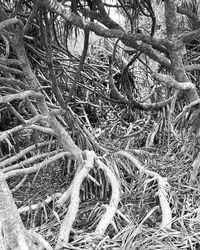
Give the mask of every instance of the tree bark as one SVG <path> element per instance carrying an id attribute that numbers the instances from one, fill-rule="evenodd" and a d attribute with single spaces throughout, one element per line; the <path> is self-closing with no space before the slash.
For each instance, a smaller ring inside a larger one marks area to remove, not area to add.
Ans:
<path id="1" fill-rule="evenodd" d="M 1 243 L 0 249 L 4 249 L 31 250 L 38 249 L 32 244 L 31 239 L 25 229 L 22 222 L 13 199 L 11 192 L 5 180 L 3 173 L 0 170 L 0 231 L 0 245 Z"/>

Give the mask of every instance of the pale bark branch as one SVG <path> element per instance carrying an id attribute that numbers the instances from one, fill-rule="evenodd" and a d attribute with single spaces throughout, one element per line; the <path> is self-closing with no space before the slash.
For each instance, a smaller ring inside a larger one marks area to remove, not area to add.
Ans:
<path id="1" fill-rule="evenodd" d="M 154 172 L 147 169 L 133 156 L 129 153 L 125 151 L 119 151 L 114 155 L 124 157 L 130 160 L 136 167 L 140 172 L 140 174 L 145 174 L 151 176 L 157 180 L 158 182 L 158 195 L 159 197 L 162 214 L 162 218 L 161 227 L 166 228 L 171 228 L 172 220 L 172 214 L 168 200 L 169 185 L 166 178 L 161 177 L 159 174 Z"/>
<path id="2" fill-rule="evenodd" d="M 28 176 L 28 174 L 27 174 L 25 175 L 24 175 L 19 183 L 13 188 L 11 190 L 12 193 L 18 190 L 23 184 L 26 180 Z"/>
<path id="3" fill-rule="evenodd" d="M 81 185 L 84 179 L 88 174 L 90 170 L 94 167 L 94 161 L 95 155 L 93 151 L 84 151 L 86 158 L 86 159 L 82 164 L 81 162 L 82 168 L 77 175 L 75 175 L 72 186 L 70 201 L 70 205 L 69 205 L 67 214 L 64 219 L 61 226 L 59 234 L 57 243 L 55 249 L 57 250 L 61 249 L 64 243 L 68 243 L 69 239 L 69 235 L 73 224 L 77 214 L 79 205 L 79 196 Z"/>
<path id="4" fill-rule="evenodd" d="M 40 93 L 38 93 L 32 90 L 28 90 L 17 94 L 13 94 L 4 96 L 0 96 L 0 103 L 3 103 L 10 102 L 17 99 L 23 99 L 27 97 L 31 97 L 29 96 L 34 97 L 41 98 L 43 95 Z"/>
<path id="5" fill-rule="evenodd" d="M 35 172 L 39 170 L 43 167 L 51 163 L 56 161 L 65 156 L 71 157 L 70 156 L 69 152 L 62 152 L 60 153 L 55 155 L 47 159 L 46 159 L 42 162 L 38 164 L 36 164 L 32 167 L 26 168 L 24 169 L 14 170 L 4 174 L 5 178 L 6 179 L 7 179 L 14 176 L 27 174 Z"/>
<path id="6" fill-rule="evenodd" d="M 112 195 L 108 206 L 106 206 L 106 211 L 102 217 L 96 228 L 95 233 L 95 234 L 98 238 L 102 238 L 107 228 L 113 219 L 115 214 L 117 210 L 120 199 L 120 189 L 119 184 L 116 178 L 114 173 L 100 160 L 96 158 L 95 161 L 100 169 L 103 171 L 108 178 L 111 184 L 112 190 Z"/>
<path id="7" fill-rule="evenodd" d="M 81 162 L 83 158 L 82 157 L 82 152 L 80 148 L 75 144 L 70 136 L 60 123 L 58 121 L 53 113 L 49 113 L 48 120 L 48 122 L 51 128 L 55 131 L 57 138 L 59 142 L 62 146 L 62 148 L 66 150 L 67 151 L 69 151 L 74 159 L 79 161 Z"/>
<path id="8" fill-rule="evenodd" d="M 3 236 L 5 240 L 4 243 L 6 242 L 6 249 L 12 249 L 27 250 L 34 249 L 36 250 L 36 246 L 33 245 L 30 238 L 25 229 L 22 222 L 13 199 L 11 192 L 5 180 L 5 178 L 4 174 L 0 171 L 0 227 L 1 225 L 0 231 L 3 232 Z"/>
<path id="9" fill-rule="evenodd" d="M 10 166 L 8 166 L 2 170 L 4 172 L 2 173 L 6 173 L 17 169 L 25 169 L 26 166 L 32 164 L 41 160 L 45 158 L 47 158 L 51 157 L 57 153 L 60 153 L 60 151 L 59 151 L 55 150 L 57 151 L 48 152 L 33 156 L 25 160 L 21 161 L 19 162 L 21 163 L 17 163 Z"/>
<path id="10" fill-rule="evenodd" d="M 23 157 L 29 152 L 37 148 L 37 149 L 45 146 L 49 146 L 50 144 L 49 140 L 44 142 L 38 143 L 36 146 L 35 144 L 33 145 L 28 147 L 23 150 L 22 150 L 17 154 L 1 162 L 0 163 L 0 168 L 4 168 L 8 165 L 13 164 L 11 163 L 15 162 Z M 52 141 L 51 144 L 54 144 L 55 142 L 56 141 Z"/>
<path id="11" fill-rule="evenodd" d="M 191 82 L 187 81 L 189 82 L 179 82 L 177 81 L 172 77 L 168 75 L 161 74 L 155 73 L 153 73 L 152 76 L 154 79 L 167 86 L 168 87 L 172 87 L 178 90 L 182 90 L 195 89 L 195 85 Z"/>

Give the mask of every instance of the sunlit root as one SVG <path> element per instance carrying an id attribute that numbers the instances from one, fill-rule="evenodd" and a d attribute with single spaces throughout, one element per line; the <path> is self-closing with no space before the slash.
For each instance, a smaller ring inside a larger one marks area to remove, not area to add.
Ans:
<path id="1" fill-rule="evenodd" d="M 61 152 L 57 154 L 47 159 L 46 159 L 40 163 L 33 165 L 32 167 L 20 169 L 16 169 L 3 174 L 6 180 L 7 179 L 14 176 L 27 174 L 35 172 L 39 170 L 43 167 L 58 160 L 63 157 L 68 156 L 68 157 L 70 156 L 69 152 Z"/>
<path id="2" fill-rule="evenodd" d="M 170 187 L 168 181 L 167 183 L 167 178 L 164 178 L 159 175 L 155 173 L 157 175 L 158 185 L 158 194 L 161 208 L 162 214 L 162 218 L 161 227 L 164 228 L 171 228 L 172 217 L 172 213 L 170 208 L 169 203 L 167 198 Z"/>
<path id="3" fill-rule="evenodd" d="M 64 203 L 69 200 L 72 190 L 73 182 L 68 188 L 61 196 L 56 202 L 56 206 L 59 207 L 63 206 Z"/>
<path id="4" fill-rule="evenodd" d="M 114 216 L 117 211 L 118 204 L 120 199 L 120 188 L 117 180 L 114 174 L 102 161 L 98 159 L 93 151 L 85 151 L 86 160 L 82 164 L 82 168 L 77 170 L 77 172 L 71 185 L 68 189 L 60 198 L 56 203 L 57 206 L 61 205 L 70 197 L 70 203 L 67 214 L 61 226 L 57 244 L 55 250 L 61 249 L 64 243 L 68 243 L 70 231 L 71 231 L 74 220 L 75 220 L 79 205 L 79 195 L 81 187 L 82 181 L 83 183 L 84 178 L 89 176 L 89 172 L 94 166 L 94 161 L 98 167 L 103 171 L 110 181 L 112 189 L 112 194 L 109 205 L 106 206 L 106 211 L 102 217 L 96 228 L 95 233 L 95 237 L 100 238 L 103 236 L 107 228 L 112 222 Z"/>
<path id="5" fill-rule="evenodd" d="M 194 89 L 195 87 L 195 85 L 191 82 L 187 81 L 189 82 L 179 82 L 174 79 L 174 78 L 169 75 L 159 74 L 154 72 L 152 75 L 152 77 L 156 80 L 157 80 L 162 84 L 167 86 L 168 87 L 172 87 L 179 90 L 185 90 Z"/>
<path id="6" fill-rule="evenodd" d="M 3 173 L 9 172 L 14 170 L 17 169 L 25 168 L 28 165 L 36 163 L 39 161 L 44 160 L 42 159 L 47 159 L 48 157 L 52 157 L 52 156 L 57 154 L 55 153 L 59 153 L 61 152 L 51 151 L 53 152 L 48 152 L 38 155 L 36 155 L 25 160 L 20 162 L 7 167 L 3 169 Z"/>
<path id="7" fill-rule="evenodd" d="M 118 204 L 120 200 L 120 190 L 118 182 L 114 174 L 103 162 L 98 159 L 95 159 L 95 161 L 100 169 L 104 170 L 103 171 L 110 181 L 112 189 L 112 194 L 109 205 L 107 206 L 106 207 L 106 211 L 103 216 L 96 228 L 95 233 L 98 238 L 101 238 L 104 234 L 107 228 L 112 221 L 113 218 L 117 210 Z"/>
<path id="8" fill-rule="evenodd" d="M 57 250 L 62 248 L 63 244 L 68 242 L 71 229 L 77 214 L 79 205 L 79 196 L 81 185 L 84 179 L 88 174 L 90 170 L 94 167 L 94 161 L 95 155 L 93 151 L 85 151 L 86 160 L 84 160 L 82 168 L 77 175 L 76 174 L 74 181 L 73 179 L 73 184 L 71 192 L 70 203 L 67 214 L 64 219 L 61 226 L 59 234 L 57 243 L 55 249 Z"/>
<path id="9" fill-rule="evenodd" d="M 114 155 L 118 156 L 122 156 L 130 160 L 137 168 L 140 172 L 141 173 L 152 176 L 153 178 L 157 179 L 158 183 L 158 194 L 161 208 L 162 214 L 162 218 L 161 227 L 164 228 L 171 228 L 172 218 L 172 213 L 167 198 L 169 190 L 169 188 L 170 188 L 166 178 L 161 177 L 160 175 L 152 171 L 146 169 L 134 156 L 130 155 L 130 153 L 123 151 L 119 151 Z"/>
<path id="10" fill-rule="evenodd" d="M 1 162 L 0 163 L 0 168 L 4 168 L 8 165 L 10 165 L 15 162 L 22 158 L 28 153 L 29 153 L 33 150 L 36 150 L 36 145 L 34 145 L 36 144 L 32 145 L 28 147 L 23 150 L 22 150 L 18 153 Z M 45 141 L 45 142 L 38 143 L 37 145 L 37 149 L 41 147 L 48 146 L 50 145 L 50 142 L 49 141 Z M 55 142 L 56 141 L 52 141 L 51 144 L 54 144 Z"/>

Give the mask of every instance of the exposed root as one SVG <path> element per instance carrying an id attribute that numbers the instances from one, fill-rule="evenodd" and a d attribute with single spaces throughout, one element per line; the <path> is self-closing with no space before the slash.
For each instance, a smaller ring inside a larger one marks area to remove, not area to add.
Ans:
<path id="1" fill-rule="evenodd" d="M 75 176 L 75 178 L 73 182 L 70 200 L 70 205 L 69 205 L 67 214 L 64 219 L 61 226 L 59 234 L 57 243 L 55 249 L 57 250 L 61 249 L 64 243 L 68 243 L 69 239 L 70 232 L 78 211 L 79 203 L 79 196 L 81 185 L 84 179 L 88 174 L 91 169 L 93 168 L 94 164 L 94 159 L 95 155 L 94 152 L 86 151 L 85 152 L 86 159 L 83 163 L 82 168 L 79 173 Z"/>
<path id="2" fill-rule="evenodd" d="M 133 164 L 137 167 L 141 174 L 143 173 L 147 175 L 149 175 L 156 179 L 158 182 L 158 194 L 161 208 L 162 212 L 162 218 L 161 227 L 166 228 L 171 228 L 172 220 L 172 214 L 167 197 L 168 196 L 169 188 L 170 187 L 167 181 L 167 179 L 162 177 L 158 174 L 153 171 L 147 170 L 134 156 L 130 155 L 130 153 L 123 151 L 118 151 L 118 152 L 114 154 L 117 156 L 122 156 L 129 159 Z"/>
<path id="3" fill-rule="evenodd" d="M 102 169 L 109 179 L 111 183 L 112 189 L 112 194 L 109 206 L 107 206 L 106 211 L 98 225 L 95 231 L 95 233 L 98 238 L 103 236 L 107 228 L 114 216 L 117 210 L 117 208 L 120 198 L 120 191 L 118 182 L 115 176 L 109 168 L 98 159 L 95 160 L 99 167 L 100 168 Z"/>

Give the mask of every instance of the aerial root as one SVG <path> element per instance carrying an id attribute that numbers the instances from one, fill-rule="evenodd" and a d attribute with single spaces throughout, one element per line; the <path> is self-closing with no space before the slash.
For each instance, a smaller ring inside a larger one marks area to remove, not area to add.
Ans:
<path id="1" fill-rule="evenodd" d="M 172 219 L 172 213 L 169 204 L 168 199 L 168 195 L 170 188 L 170 186 L 168 182 L 167 183 L 167 178 L 164 178 L 157 173 L 156 173 L 145 168 L 146 167 L 142 165 L 139 160 L 138 160 L 133 156 L 129 153 L 125 151 L 118 151 L 118 152 L 114 154 L 117 156 L 121 156 L 126 158 L 129 159 L 140 172 L 141 174 L 143 173 L 152 177 L 157 180 L 158 184 L 158 191 L 157 193 L 159 198 L 161 210 L 162 212 L 162 218 L 161 227 L 167 229 L 171 229 Z"/>
<path id="2" fill-rule="evenodd" d="M 87 151 L 87 149 L 84 153 L 86 158 L 81 164 L 78 170 L 70 187 L 64 195 L 64 196 L 60 198 L 57 204 L 63 204 L 64 200 L 70 196 L 70 204 L 68 208 L 68 211 L 62 223 L 59 234 L 58 239 L 55 250 L 61 249 L 64 245 L 68 243 L 69 239 L 70 232 L 71 230 L 77 214 L 78 213 L 80 189 L 84 179 L 88 176 L 90 169 L 94 168 L 95 162 L 99 168 L 103 171 L 110 181 L 112 189 L 112 193 L 109 205 L 106 207 L 106 211 L 100 221 L 96 228 L 94 235 L 95 238 L 102 238 L 107 228 L 111 222 L 117 210 L 118 205 L 120 198 L 120 191 L 119 184 L 115 176 L 112 172 L 101 160 L 97 158 L 96 154 L 92 151 Z"/>
<path id="3" fill-rule="evenodd" d="M 105 232 L 108 226 L 111 222 L 117 210 L 118 204 L 120 200 L 120 191 L 119 184 L 115 176 L 111 170 L 101 161 L 99 159 L 95 159 L 95 161 L 100 169 L 102 169 L 110 181 L 111 183 L 112 190 L 112 194 L 109 205 L 107 206 L 106 207 L 106 211 L 99 223 L 95 231 L 96 236 L 99 238 L 101 238 Z"/>

